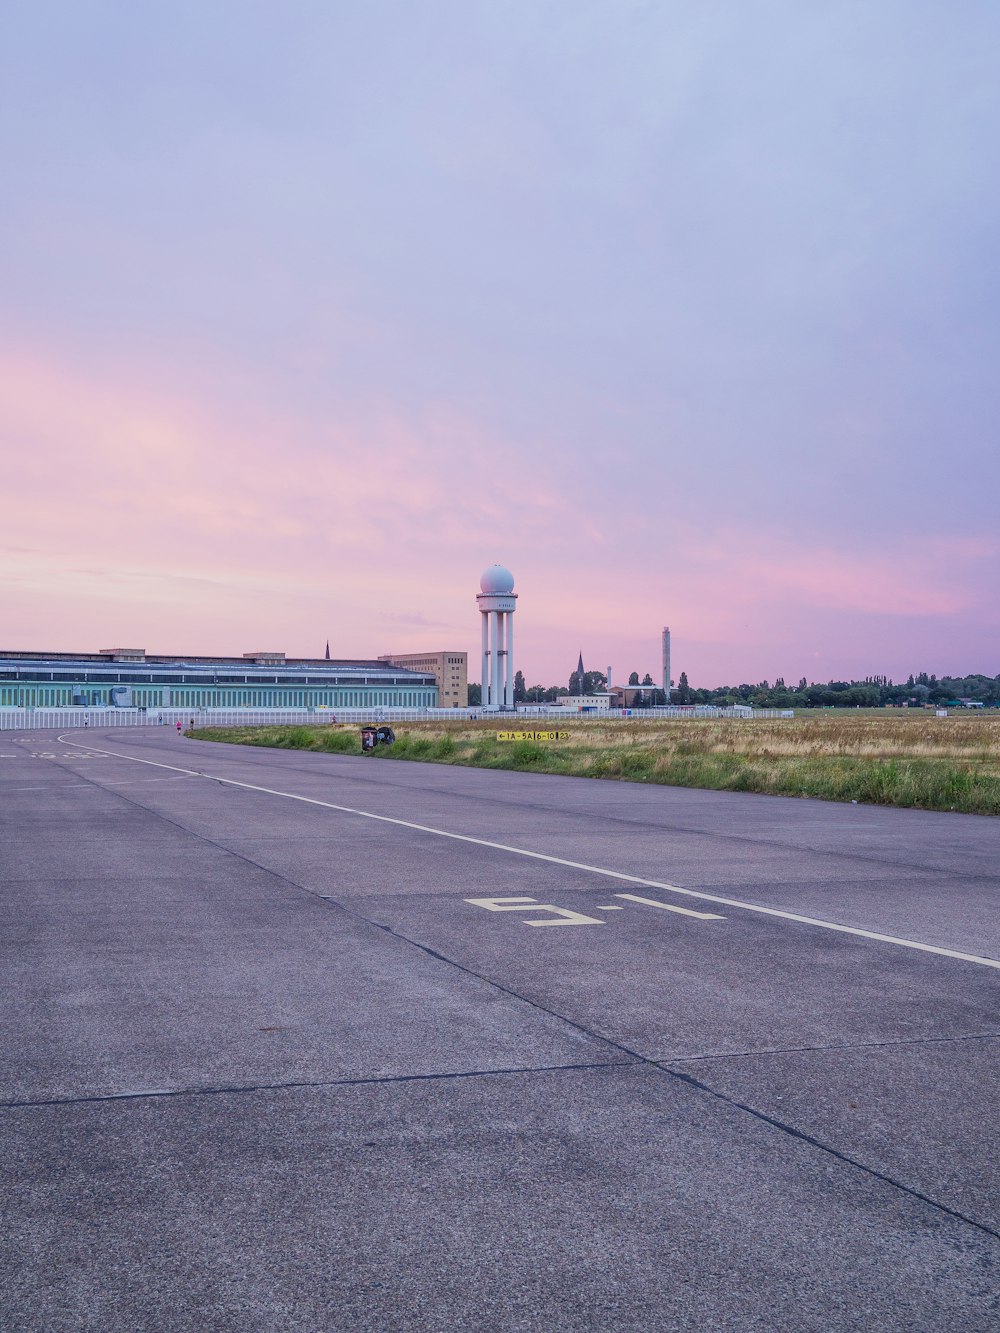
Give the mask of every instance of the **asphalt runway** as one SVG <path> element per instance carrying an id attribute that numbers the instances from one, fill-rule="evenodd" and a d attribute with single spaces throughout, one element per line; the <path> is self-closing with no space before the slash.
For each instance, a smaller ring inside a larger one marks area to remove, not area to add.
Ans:
<path id="1" fill-rule="evenodd" d="M 1000 820 L 208 744 L 156 727 L 80 733 L 0 732 L 4 986 L 0 1119 L 5 1226 L 0 1231 L 0 1325 L 6 1333 L 66 1330 L 796 1330 L 992 1330 L 1000 1328 L 1000 1156 L 997 1141 L 1000 1034 Z"/>

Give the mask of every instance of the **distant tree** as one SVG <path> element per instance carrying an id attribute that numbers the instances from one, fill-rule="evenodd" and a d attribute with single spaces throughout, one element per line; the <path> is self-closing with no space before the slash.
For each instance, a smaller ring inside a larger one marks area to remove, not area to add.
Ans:
<path id="1" fill-rule="evenodd" d="M 568 692 L 572 695 L 578 695 L 583 693 L 581 679 L 579 673 L 575 670 L 570 674 Z"/>
<path id="2" fill-rule="evenodd" d="M 470 707 L 476 707 L 481 705 L 481 684 L 470 682 L 468 684 L 468 702 Z"/>
<path id="3" fill-rule="evenodd" d="M 861 680 L 830 680 L 825 684 L 808 684 L 804 676 L 793 689 L 779 676 L 772 685 L 766 680 L 754 685 L 748 684 L 692 689 L 685 672 L 668 696 L 656 685 L 648 672 L 640 683 L 637 671 L 629 674 L 632 707 L 647 708 L 668 702 L 725 706 L 742 700 L 760 708 L 860 708 L 947 703 L 958 700 L 969 700 L 990 707 L 1000 706 L 1000 675 L 937 676 L 926 673 L 910 678 L 913 683 L 895 685 L 887 675 L 870 675 Z M 516 702 L 550 703 L 566 691 L 564 687 L 535 685 L 527 687 L 520 671 L 515 680 Z M 581 688 L 584 697 L 603 691 L 607 685 L 605 673 L 584 671 L 582 680 L 576 671 L 570 677 L 570 687 L 579 698 Z M 481 686 L 470 682 L 469 703 L 477 707 L 481 699 Z"/>

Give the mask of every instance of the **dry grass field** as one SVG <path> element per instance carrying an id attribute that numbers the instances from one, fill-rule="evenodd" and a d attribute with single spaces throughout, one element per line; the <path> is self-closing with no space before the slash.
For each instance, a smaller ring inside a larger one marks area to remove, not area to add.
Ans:
<path id="1" fill-rule="evenodd" d="M 536 731 L 555 724 L 569 735 L 564 741 L 497 741 L 498 724 L 473 720 L 396 724 L 397 743 L 370 756 L 376 761 L 413 759 L 447 764 L 535 771 L 587 777 L 1000 815 L 1000 717 L 996 714 L 953 714 L 944 719 L 924 712 L 845 712 L 810 713 L 791 719 L 700 719 L 577 721 L 522 720 L 500 724 Z M 331 726 L 206 729 L 192 733 L 202 739 L 343 753 L 360 753 L 358 726 Z"/>

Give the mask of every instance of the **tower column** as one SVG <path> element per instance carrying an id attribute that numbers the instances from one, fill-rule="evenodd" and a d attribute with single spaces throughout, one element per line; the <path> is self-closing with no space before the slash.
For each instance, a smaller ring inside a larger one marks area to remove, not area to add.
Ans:
<path id="1" fill-rule="evenodd" d="M 488 703 L 489 640 L 489 627 L 488 612 L 482 610 L 481 614 L 482 626 L 482 659 L 481 682 L 481 707 Z"/>
<path id="2" fill-rule="evenodd" d="M 507 615 L 502 611 L 498 611 L 497 616 L 498 647 L 496 667 L 496 704 L 501 707 L 505 705 L 505 692 L 504 685 L 506 656 L 505 641 L 505 634 L 507 622 Z"/>
<path id="3" fill-rule="evenodd" d="M 506 679 L 505 698 L 505 705 L 510 708 L 514 708 L 514 669 L 513 665 L 514 641 L 513 616 L 510 612 L 506 614 L 507 625 Z"/>
<path id="4" fill-rule="evenodd" d="M 490 619 L 491 657 L 490 686 L 489 701 L 491 707 L 496 707 L 498 703 L 497 691 L 498 671 L 498 652 L 499 646 L 498 623 L 498 613 L 495 609 L 489 613 Z"/>

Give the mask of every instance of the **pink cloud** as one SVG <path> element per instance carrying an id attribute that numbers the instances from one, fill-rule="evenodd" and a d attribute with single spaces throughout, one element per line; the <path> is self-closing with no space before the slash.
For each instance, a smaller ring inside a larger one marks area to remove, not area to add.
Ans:
<path id="1" fill-rule="evenodd" d="M 706 578 L 721 579 L 738 588 L 740 601 L 753 607 L 773 602 L 869 614 L 927 617 L 960 614 L 975 603 L 978 595 L 972 566 L 984 565 L 1000 555 L 1000 542 L 994 539 L 941 535 L 916 539 L 907 534 L 890 541 L 877 537 L 863 545 L 855 541 L 850 551 L 837 550 L 824 543 L 814 545 L 741 526 L 720 529 L 709 536 L 690 536 L 686 559 L 701 568 Z"/>
<path id="2" fill-rule="evenodd" d="M 513 474 L 494 477 L 505 443 L 444 409 L 412 424 L 383 409 L 316 424 L 274 411 L 249 423 L 221 407 L 174 399 L 120 366 L 112 377 L 124 390 L 74 366 L 8 352 L 0 354 L 0 415 L 12 448 L 7 485 L 16 498 L 4 533 L 7 643 L 92 646 L 92 639 L 140 635 L 143 642 L 220 651 L 275 637 L 291 651 L 307 651 L 310 633 L 340 632 L 338 652 L 359 656 L 399 648 L 400 616 L 415 606 L 433 625 L 451 625 L 451 637 L 474 641 L 478 626 L 473 598 L 481 565 L 506 557 L 500 547 L 549 540 L 555 526 L 569 524 L 562 499 L 539 483 L 526 488 Z"/>
<path id="3" fill-rule="evenodd" d="M 388 403 L 346 403 L 315 419 L 282 405 L 245 404 L 189 391 L 181 369 L 154 378 L 128 363 L 102 369 L 0 348 L 0 417 L 9 446 L 5 477 L 9 503 L 2 546 L 6 646 L 91 648 L 128 640 L 163 650 L 234 652 L 267 645 L 293 653 L 318 652 L 329 635 L 334 654 L 357 656 L 446 646 L 478 653 L 477 579 L 481 568 L 497 559 L 513 568 L 521 595 L 517 622 L 518 662 L 532 682 L 566 679 L 582 647 L 587 665 L 658 673 L 660 627 L 670 623 L 675 635 L 675 670 L 703 683 L 808 673 L 819 660 L 826 675 L 915 669 L 930 627 L 955 626 L 955 655 L 974 645 L 1000 548 L 991 534 L 875 535 L 842 551 L 823 540 L 807 543 L 719 515 L 701 526 L 678 516 L 697 513 L 696 495 L 679 479 L 667 489 L 572 466 L 542 438 L 514 441 L 442 402 L 408 416 Z"/>

